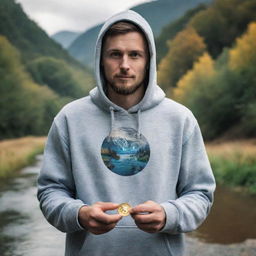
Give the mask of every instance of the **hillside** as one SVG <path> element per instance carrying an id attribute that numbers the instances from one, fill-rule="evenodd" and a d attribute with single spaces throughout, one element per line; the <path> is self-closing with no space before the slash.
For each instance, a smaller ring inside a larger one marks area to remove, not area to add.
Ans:
<path id="1" fill-rule="evenodd" d="M 99 33 L 100 29 L 103 25 L 101 24 L 90 29 L 84 33 L 83 33 L 72 43 L 68 49 L 69 53 L 75 58 L 82 63 L 85 64 L 90 67 L 93 68 L 94 60 L 94 49 L 98 33 Z"/>
<path id="2" fill-rule="evenodd" d="M 16 4 L 14 0 L 0 0 L 0 50 L 0 92 L 2 99 L 0 103 L 0 139 L 30 135 L 45 135 L 49 128 L 53 118 L 63 105 L 74 99 L 87 95 L 93 83 L 93 79 L 89 70 L 76 60 L 65 50 L 45 33 L 36 23 L 29 19 L 22 9 L 21 4 Z"/>
<path id="3" fill-rule="evenodd" d="M 29 19 L 22 9 L 21 5 L 14 2 L 14 0 L 1 0 L 0 5 L 0 34 L 5 36 L 16 48 L 22 50 L 22 59 L 25 63 L 29 60 L 34 59 L 40 56 L 50 56 L 63 59 L 72 64 L 77 65 L 74 59 L 70 57 L 68 53 L 57 43 L 48 36 L 36 23 Z"/>
<path id="4" fill-rule="evenodd" d="M 156 40 L 157 58 L 157 63 L 165 56 L 168 50 L 168 46 L 167 41 L 169 41 L 175 37 L 178 32 L 184 29 L 187 25 L 187 24 L 192 17 L 199 12 L 206 9 L 208 5 L 202 4 L 201 4 L 196 7 L 189 10 L 182 16 L 176 20 L 164 26 L 160 34 L 157 38 Z"/>
<path id="5" fill-rule="evenodd" d="M 131 9 L 141 14 L 148 21 L 152 28 L 155 36 L 159 35 L 162 28 L 167 24 L 181 16 L 188 10 L 196 6 L 201 3 L 210 3 L 211 0 L 160 0 L 142 4 L 137 6 Z M 68 49 L 71 55 L 81 62 L 93 68 L 94 59 L 93 58 L 95 44 L 98 32 L 102 24 L 101 24 L 86 31 L 75 40 Z"/>
<path id="6" fill-rule="evenodd" d="M 155 37 L 158 37 L 163 27 L 173 21 L 184 15 L 186 11 L 197 6 L 202 3 L 210 3 L 212 0 L 158 0 L 138 5 L 131 9 L 141 14 L 149 23 L 154 33 Z"/>
<path id="7" fill-rule="evenodd" d="M 63 48 L 67 49 L 71 44 L 80 34 L 79 32 L 65 31 L 61 31 L 57 33 L 56 33 L 50 37 L 53 39 L 57 42 L 62 45 Z"/>
<path id="8" fill-rule="evenodd" d="M 165 27 L 164 32 L 159 38 L 164 39 L 160 44 L 166 43 L 167 51 L 163 53 L 163 57 L 160 61 L 158 67 L 158 82 L 165 91 L 169 97 L 183 104 L 192 110 L 199 123 L 205 139 L 211 140 L 228 134 L 232 138 L 243 138 L 256 136 L 256 89 L 255 79 L 256 55 L 255 47 L 256 29 L 256 0 L 215 0 L 211 5 L 195 13 L 188 13 L 178 21 Z"/>
<path id="9" fill-rule="evenodd" d="M 39 78 L 42 67 L 31 68 L 33 64 L 38 63 L 42 57 L 45 61 L 49 56 L 49 76 L 51 72 L 52 58 L 57 60 L 77 72 L 83 73 L 89 80 L 80 82 L 84 92 L 88 91 L 90 86 L 86 83 L 92 82 L 92 76 L 87 68 L 70 56 L 68 52 L 52 39 L 33 21 L 29 19 L 22 9 L 21 5 L 14 2 L 14 0 L 1 0 L 0 5 L 0 35 L 4 36 L 20 53 L 20 58 L 26 69 L 33 77 L 36 81 L 40 83 Z M 42 84 L 46 84 L 51 87 L 52 86 L 45 81 L 41 81 Z M 73 95 L 65 95 L 73 97 L 74 96 Z M 47 66 L 46 62 L 43 64 Z M 68 86 L 72 86 L 72 84 Z"/>

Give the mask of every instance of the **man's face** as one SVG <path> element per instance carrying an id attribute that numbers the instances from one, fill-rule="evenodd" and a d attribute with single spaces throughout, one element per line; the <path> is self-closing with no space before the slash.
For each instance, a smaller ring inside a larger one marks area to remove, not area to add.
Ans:
<path id="1" fill-rule="evenodd" d="M 112 88 L 116 93 L 124 95 L 129 95 L 134 93 L 139 88 L 142 86 L 145 78 L 146 71 L 146 67 L 148 59 L 147 47 L 142 35 L 137 32 L 129 32 L 129 33 L 108 37 L 105 42 L 103 49 L 102 61 L 105 77 L 107 81 L 107 86 Z"/>

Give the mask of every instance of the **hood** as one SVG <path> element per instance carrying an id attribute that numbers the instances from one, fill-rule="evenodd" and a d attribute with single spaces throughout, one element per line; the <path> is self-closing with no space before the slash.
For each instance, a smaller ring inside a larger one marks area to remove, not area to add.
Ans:
<path id="1" fill-rule="evenodd" d="M 128 11 L 122 12 L 113 16 L 105 22 L 99 34 L 96 42 L 95 55 L 95 76 L 97 84 L 97 87 L 91 90 L 90 93 L 91 98 L 94 103 L 101 108 L 107 111 L 111 108 L 118 110 L 126 111 L 121 107 L 110 101 L 106 95 L 103 87 L 104 83 L 104 79 L 100 71 L 100 63 L 102 47 L 102 39 L 105 33 L 109 28 L 113 24 L 119 21 L 129 21 L 137 25 L 144 33 L 146 37 L 148 44 L 150 56 L 150 63 L 148 83 L 144 96 L 140 102 L 136 105 L 127 110 L 130 113 L 147 110 L 157 105 L 164 99 L 165 95 L 161 88 L 157 85 L 156 58 L 156 52 L 154 38 L 153 33 L 149 25 L 145 19 L 137 13 L 133 11 L 129 10 Z"/>

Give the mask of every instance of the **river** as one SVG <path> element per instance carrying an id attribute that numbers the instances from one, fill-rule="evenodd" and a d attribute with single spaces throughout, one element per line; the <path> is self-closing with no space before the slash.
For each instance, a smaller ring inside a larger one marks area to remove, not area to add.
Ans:
<path id="1" fill-rule="evenodd" d="M 0 256 L 42 256 L 49 255 L 60 256 L 64 255 L 65 235 L 51 226 L 44 218 L 39 208 L 38 202 L 36 198 L 36 180 L 41 164 L 42 156 L 38 156 L 36 164 L 21 170 L 16 178 L 0 183 Z M 197 231 L 193 232 L 188 235 L 189 239 L 197 238 L 204 243 L 227 244 L 243 242 L 247 239 L 256 239 L 256 227 L 255 223 L 256 217 L 256 197 L 245 195 L 222 187 L 218 187 L 215 196 L 215 201 L 214 206 L 207 220 Z"/>
<path id="2" fill-rule="evenodd" d="M 36 186 L 36 178 L 40 169 L 42 156 L 38 156 L 36 165 L 22 169 L 20 173 L 16 178 L 1 184 L 0 195 L 0 255 L 3 256 L 46 256 L 46 255 L 63 256 L 64 254 L 65 235 L 54 228 L 45 220 L 39 208 L 39 205 L 36 196 L 37 191 Z"/>

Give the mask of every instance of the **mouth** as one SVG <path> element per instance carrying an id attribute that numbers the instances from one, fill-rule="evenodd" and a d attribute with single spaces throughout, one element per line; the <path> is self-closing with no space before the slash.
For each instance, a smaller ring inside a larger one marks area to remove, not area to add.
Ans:
<path id="1" fill-rule="evenodd" d="M 116 78 L 121 79 L 132 79 L 135 77 L 133 76 L 121 75 L 117 75 Z"/>

